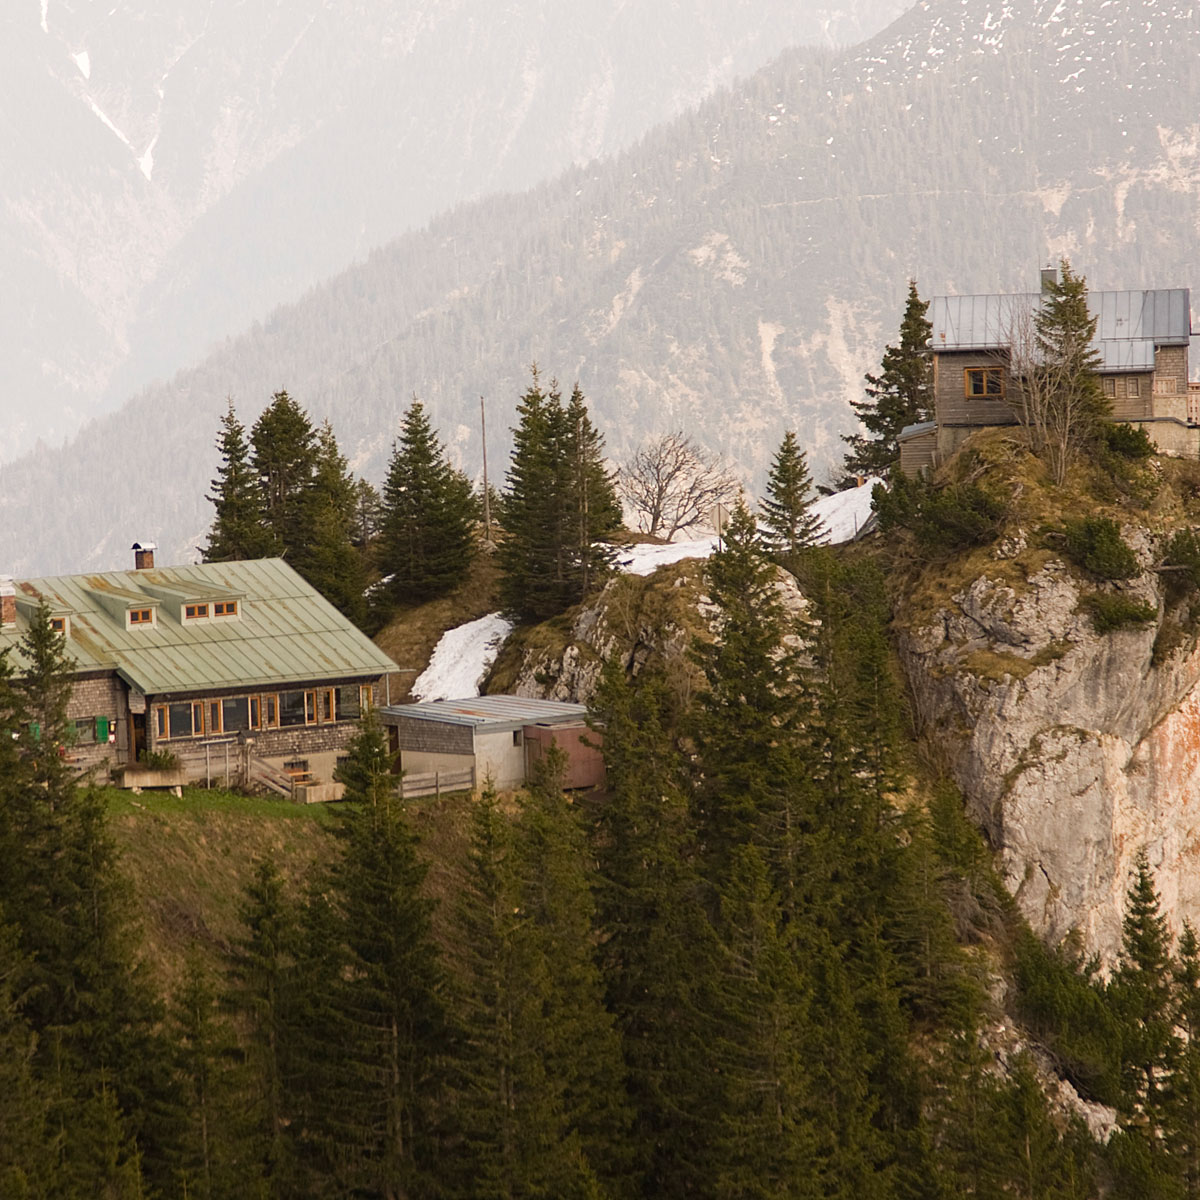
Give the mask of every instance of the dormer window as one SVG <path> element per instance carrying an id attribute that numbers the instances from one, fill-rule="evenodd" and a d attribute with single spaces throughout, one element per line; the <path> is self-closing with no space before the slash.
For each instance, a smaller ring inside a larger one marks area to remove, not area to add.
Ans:
<path id="1" fill-rule="evenodd" d="M 213 610 L 215 618 L 234 617 L 238 616 L 239 603 L 235 600 L 229 601 L 218 601 L 213 603 Z"/>
<path id="2" fill-rule="evenodd" d="M 209 614 L 209 606 L 207 603 L 185 604 L 184 614 L 186 620 L 203 620 L 208 618 Z"/>
<path id="3" fill-rule="evenodd" d="M 128 610 L 128 623 L 130 627 L 142 625 L 152 625 L 154 622 L 154 612 L 153 608 L 132 608 Z"/>
<path id="4" fill-rule="evenodd" d="M 50 619 L 50 627 L 55 632 L 67 636 L 69 631 L 68 620 L 65 616 L 52 616 Z"/>

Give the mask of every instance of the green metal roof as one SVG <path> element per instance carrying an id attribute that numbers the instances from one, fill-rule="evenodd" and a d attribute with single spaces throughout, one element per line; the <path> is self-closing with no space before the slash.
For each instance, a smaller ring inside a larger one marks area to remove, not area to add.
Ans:
<path id="1" fill-rule="evenodd" d="M 14 581 L 18 600 L 16 627 L 0 629 L 0 649 L 11 647 L 10 659 L 19 671 L 24 663 L 17 644 L 29 626 L 29 601 L 46 600 L 56 615 L 68 615 L 67 653 L 76 660 L 78 671 L 114 670 L 134 688 L 150 696 L 236 687 L 262 687 L 327 679 L 375 677 L 397 669 L 393 662 L 280 558 Z M 181 604 L 192 601 L 206 602 L 238 596 L 239 616 L 196 622 L 179 620 Z M 121 606 L 154 608 L 155 624 L 126 628 Z"/>

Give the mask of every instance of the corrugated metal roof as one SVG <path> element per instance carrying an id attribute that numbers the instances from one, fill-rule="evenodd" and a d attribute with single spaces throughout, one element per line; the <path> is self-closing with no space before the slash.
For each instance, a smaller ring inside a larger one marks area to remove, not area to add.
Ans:
<path id="1" fill-rule="evenodd" d="M 897 438 L 898 441 L 905 441 L 922 434 L 935 431 L 937 428 L 937 422 L 932 420 L 908 425 L 902 428 Z"/>
<path id="2" fill-rule="evenodd" d="M 339 677 L 373 677 L 396 669 L 395 664 L 280 558 L 18 581 L 20 598 L 46 598 L 56 613 L 69 613 L 68 653 L 81 671 L 109 668 L 145 694 L 185 693 L 236 686 L 255 687 Z M 223 594 L 240 596 L 239 617 L 181 623 L 179 607 L 162 601 L 165 594 L 204 601 Z M 155 624 L 130 628 L 109 611 L 117 597 L 155 609 Z M 21 605 L 16 628 L 0 630 L 0 648 L 9 647 L 18 670 L 24 664 L 17 646 L 29 624 Z"/>
<path id="3" fill-rule="evenodd" d="M 1153 368 L 1153 346 L 1168 344 L 1187 344 L 1191 333 L 1189 289 L 1158 289 L 1150 290 L 1088 292 L 1089 309 L 1098 321 L 1094 344 L 1107 370 L 1140 370 Z M 1042 297 L 1040 293 L 933 297 L 927 314 L 932 326 L 931 349 L 936 350 L 981 350 L 1006 348 L 1022 328 L 1027 326 Z"/>
<path id="4" fill-rule="evenodd" d="M 498 732 L 531 724 L 559 724 L 581 720 L 587 713 L 587 705 L 507 695 L 493 695 L 457 700 L 444 700 L 380 708 L 380 719 L 387 724 L 389 717 L 412 718 L 451 724 L 493 729 Z"/>

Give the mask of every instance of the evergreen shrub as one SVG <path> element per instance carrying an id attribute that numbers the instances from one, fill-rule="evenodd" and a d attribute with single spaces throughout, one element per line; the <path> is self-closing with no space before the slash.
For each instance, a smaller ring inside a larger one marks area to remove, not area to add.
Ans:
<path id="1" fill-rule="evenodd" d="M 1109 518 L 1088 517 L 1067 523 L 1064 530 L 1065 538 L 1064 550 L 1070 560 L 1096 577 L 1109 580 L 1121 580 L 1136 577 L 1140 572 L 1134 552 L 1124 540 L 1117 522 Z"/>
<path id="2" fill-rule="evenodd" d="M 1093 593 L 1081 598 L 1080 608 L 1088 613 L 1097 634 L 1106 634 L 1120 629 L 1148 625 L 1157 619 L 1156 608 L 1134 597 L 1108 593 Z"/>
<path id="3" fill-rule="evenodd" d="M 1175 590 L 1191 590 L 1200 589 L 1200 535 L 1194 529 L 1184 529 L 1176 532 L 1168 543 L 1164 557 L 1165 565 L 1178 569 L 1170 573 L 1170 582 Z"/>
<path id="4" fill-rule="evenodd" d="M 1144 429 L 1123 423 L 1105 422 L 1100 429 L 1104 443 L 1109 451 L 1124 458 L 1134 460 L 1144 460 L 1153 456 L 1155 452 L 1154 444 Z"/>
<path id="5" fill-rule="evenodd" d="M 924 480 L 897 472 L 890 491 L 877 484 L 873 492 L 873 503 L 884 533 L 896 528 L 908 528 L 924 548 L 933 553 L 951 553 L 994 541 L 999 534 L 1004 514 L 1004 505 L 978 484 L 958 483 L 938 488 Z"/>

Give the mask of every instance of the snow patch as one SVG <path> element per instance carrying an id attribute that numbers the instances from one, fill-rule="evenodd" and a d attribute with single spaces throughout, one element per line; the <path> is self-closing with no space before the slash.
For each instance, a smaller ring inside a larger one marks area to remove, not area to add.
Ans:
<path id="1" fill-rule="evenodd" d="M 48 6 L 49 0 L 41 0 L 41 28 L 43 32 L 48 33 Z"/>
<path id="2" fill-rule="evenodd" d="M 819 540 L 823 543 L 833 545 L 852 540 L 865 525 L 871 514 L 872 491 L 875 484 L 883 481 L 875 477 L 870 477 L 861 486 L 820 498 L 810 506 L 810 512 L 822 520 L 822 534 Z"/>
<path id="3" fill-rule="evenodd" d="M 152 179 L 153 163 L 153 152 L 158 139 L 158 134 L 156 134 L 144 153 L 137 161 L 140 169 L 148 182 Z"/>
<path id="4" fill-rule="evenodd" d="M 860 486 L 816 499 L 808 509 L 821 523 L 819 542 L 832 545 L 844 543 L 856 537 L 869 520 L 872 509 L 872 491 L 875 484 L 882 481 L 876 477 L 870 477 Z M 717 550 L 717 537 L 711 537 L 664 544 L 636 544 L 623 548 L 616 557 L 616 564 L 622 572 L 643 576 L 652 574 L 657 568 L 687 559 L 707 558 Z"/>
<path id="5" fill-rule="evenodd" d="M 480 685 L 513 627 L 511 622 L 496 612 L 447 631 L 438 642 L 427 669 L 419 676 L 413 686 L 412 695 L 415 700 L 423 702 L 447 699 L 464 699 L 478 696 Z"/>
<path id="6" fill-rule="evenodd" d="M 90 57 L 87 51 L 85 50 L 71 56 L 82 76 L 86 79 L 90 79 Z M 46 10 L 43 4 L 43 12 Z"/>

